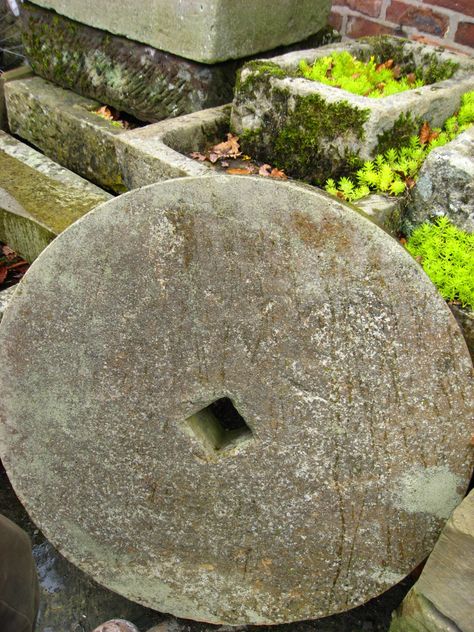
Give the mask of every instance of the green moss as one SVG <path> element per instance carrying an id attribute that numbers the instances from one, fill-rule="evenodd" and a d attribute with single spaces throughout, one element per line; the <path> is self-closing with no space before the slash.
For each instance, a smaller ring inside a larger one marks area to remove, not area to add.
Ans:
<path id="1" fill-rule="evenodd" d="M 263 60 L 253 60 L 246 63 L 238 73 L 237 76 L 235 91 L 239 93 L 250 90 L 254 87 L 256 81 L 261 80 L 263 74 L 268 78 L 272 77 L 283 78 L 290 75 L 274 62 Z M 246 78 L 242 80 L 242 72 L 249 69 L 250 73 Z"/>
<path id="2" fill-rule="evenodd" d="M 29 166 L 1 151 L 0 152 L 0 185 L 9 194 L 30 214 L 32 219 L 37 221 L 51 229 L 56 235 L 87 212 L 99 204 L 105 201 L 106 197 L 91 193 L 87 194 L 84 190 L 75 191 L 71 186 L 67 186 L 41 173 Z"/>
<path id="3" fill-rule="evenodd" d="M 426 84 L 433 84 L 451 78 L 460 65 L 450 60 L 440 61 L 436 53 L 426 54 L 423 58 L 421 66 L 416 72 L 417 77 L 421 79 Z"/>
<path id="4" fill-rule="evenodd" d="M 297 96 L 294 111 L 288 116 L 288 122 L 276 133 L 275 150 L 279 167 L 285 169 L 290 174 L 314 184 L 322 184 L 328 171 L 336 175 L 357 167 L 361 163 L 358 154 L 347 150 L 341 153 L 333 144 L 336 139 L 354 137 L 361 141 L 364 135 L 363 126 L 368 117 L 368 111 L 355 108 L 345 101 L 329 103 L 318 95 L 309 95 L 305 97 Z"/>
<path id="5" fill-rule="evenodd" d="M 388 149 L 400 147 L 409 144 L 411 136 L 418 134 L 422 121 L 418 118 L 414 118 L 410 113 L 406 114 L 402 113 L 394 123 L 392 127 L 377 136 L 377 146 L 374 154 L 384 154 Z"/>

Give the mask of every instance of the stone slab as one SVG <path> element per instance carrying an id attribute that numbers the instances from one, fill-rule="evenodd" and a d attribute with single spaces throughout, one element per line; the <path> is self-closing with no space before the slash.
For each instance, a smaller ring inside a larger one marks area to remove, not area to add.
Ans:
<path id="1" fill-rule="evenodd" d="M 210 66 L 187 60 L 151 47 L 79 23 L 27 3 L 22 11 L 23 39 L 29 61 L 35 73 L 61 86 L 130 114 L 143 121 L 156 121 L 227 103 L 232 100 L 237 64 L 232 62 Z M 143 12 L 143 6 L 137 14 L 133 5 L 123 3 L 118 11 L 107 10 L 108 15 L 122 13 L 129 5 L 137 15 L 131 22 L 136 24 L 136 17 L 141 14 L 147 21 L 151 18 Z"/>
<path id="2" fill-rule="evenodd" d="M 230 127 L 245 141 L 244 150 L 248 153 L 276 164 L 290 175 L 321 186 L 329 176 L 336 178 L 354 168 L 354 161 L 372 159 L 376 153 L 384 152 L 388 147 L 406 142 L 410 135 L 417 133 L 422 122 L 426 119 L 433 126 L 439 126 L 460 107 L 461 94 L 474 89 L 474 59 L 407 40 L 385 36 L 380 36 L 328 45 L 312 50 L 294 52 L 264 60 L 248 62 L 241 71 L 237 82 Z M 421 67 L 428 76 L 437 75 L 444 64 L 455 64 L 457 68 L 451 78 L 412 90 L 377 99 L 357 95 L 298 76 L 299 63 L 303 58 L 310 64 L 334 51 L 347 51 L 361 59 L 367 59 L 372 55 L 379 59 L 393 58 L 407 73 Z"/>
<path id="3" fill-rule="evenodd" d="M 470 435 L 472 365 L 462 335 L 444 301 L 411 256 L 394 240 L 346 206 L 309 187 L 251 177 L 220 176 L 171 180 L 139 189 L 107 202 L 62 233 L 29 269 L 4 316 L 0 330 L 1 456 L 13 485 L 34 520 L 59 550 L 102 584 L 138 602 L 182 617 L 227 624 L 274 624 L 324 616 L 360 605 L 398 582 L 429 553 L 452 509 L 459 503 L 469 479 L 472 462 Z"/>
<path id="4" fill-rule="evenodd" d="M 122 128 L 117 126 L 111 121 L 102 118 L 94 113 L 101 105 L 97 102 L 80 96 L 56 86 L 38 77 L 34 77 L 10 81 L 4 86 L 8 120 L 11 133 L 21 137 L 38 148 L 54 161 L 100 186 L 120 194 L 126 190 L 115 154 L 115 138 L 126 131 Z"/>
<path id="5" fill-rule="evenodd" d="M 205 0 L 201 2 L 190 0 L 143 0 L 139 3 L 135 2 L 123 3 L 112 12 L 108 0 L 35 0 L 34 4 L 42 6 L 85 24 L 96 27 L 189 59 L 210 64 L 229 59 L 240 58 L 303 40 L 326 26 L 331 4 L 330 0 L 249 0 Z"/>
<path id="6" fill-rule="evenodd" d="M 110 199 L 112 196 L 80 177 L 55 163 L 43 155 L 0 130 L 0 240 L 6 243 L 27 260 L 32 262 L 46 246 L 62 231 L 79 218 L 96 206 Z"/>
<path id="7" fill-rule="evenodd" d="M 412 191 L 407 211 L 407 217 L 414 224 L 418 224 L 440 215 L 445 215 L 458 227 L 468 232 L 474 232 L 474 126 L 461 134 L 453 141 L 432 151 L 425 160 L 421 169 L 415 186 Z"/>
<path id="8" fill-rule="evenodd" d="M 418 581 L 409 593 L 394 616 L 390 631 L 395 632 L 459 632 L 474 632 L 474 491 L 472 491 L 455 510 L 446 525 L 435 547 L 428 560 Z"/>

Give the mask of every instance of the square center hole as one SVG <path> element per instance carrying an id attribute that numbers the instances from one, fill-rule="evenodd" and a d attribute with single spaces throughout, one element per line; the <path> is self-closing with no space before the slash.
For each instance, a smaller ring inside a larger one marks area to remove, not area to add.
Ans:
<path id="1" fill-rule="evenodd" d="M 203 447 L 209 452 L 215 453 L 215 452 L 227 450 L 253 438 L 252 431 L 234 405 L 230 398 L 225 397 L 217 400 L 201 410 L 187 418 L 186 422 L 193 435 L 198 439 Z"/>

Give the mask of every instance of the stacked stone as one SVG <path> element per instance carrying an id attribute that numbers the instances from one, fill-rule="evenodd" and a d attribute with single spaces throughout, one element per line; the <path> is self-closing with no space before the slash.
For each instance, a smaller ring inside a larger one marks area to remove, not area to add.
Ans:
<path id="1" fill-rule="evenodd" d="M 52 0 L 35 0 L 34 4 L 26 1 L 22 12 L 24 41 L 28 58 L 35 73 L 63 87 L 77 91 L 81 95 L 101 101 L 144 121 L 155 121 L 226 103 L 232 99 L 236 71 L 243 58 L 284 45 L 289 45 L 320 33 L 326 25 L 330 6 L 330 0 L 299 0 L 295 2 L 267 0 L 234 2 L 227 0 L 212 0 L 200 3 L 190 0 L 178 3 L 173 0 L 151 0 L 121 3 L 120 8 L 112 10 L 106 0 L 95 2 Z"/>

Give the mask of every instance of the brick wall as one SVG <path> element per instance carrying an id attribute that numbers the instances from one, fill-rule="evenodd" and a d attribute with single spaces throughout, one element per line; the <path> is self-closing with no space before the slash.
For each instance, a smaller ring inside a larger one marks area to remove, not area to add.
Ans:
<path id="1" fill-rule="evenodd" d="M 474 0 L 333 0 L 330 24 L 344 35 L 352 37 L 385 33 L 398 35 L 431 44 L 440 45 L 469 54 L 474 54 Z"/>

